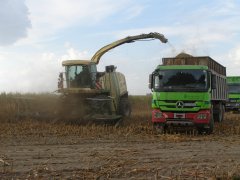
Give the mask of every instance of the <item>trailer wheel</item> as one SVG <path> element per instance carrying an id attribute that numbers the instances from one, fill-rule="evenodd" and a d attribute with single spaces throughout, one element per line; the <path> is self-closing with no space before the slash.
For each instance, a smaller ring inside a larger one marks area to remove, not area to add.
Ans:
<path id="1" fill-rule="evenodd" d="M 216 108 L 217 108 L 217 113 L 214 114 L 214 121 L 218 122 L 222 122 L 224 118 L 225 109 L 223 105 L 221 104 L 222 103 L 218 104 Z"/>
<path id="2" fill-rule="evenodd" d="M 126 98 L 122 98 L 119 103 L 119 111 L 120 115 L 124 116 L 125 117 L 129 117 L 131 114 L 131 106 L 128 99 Z"/>

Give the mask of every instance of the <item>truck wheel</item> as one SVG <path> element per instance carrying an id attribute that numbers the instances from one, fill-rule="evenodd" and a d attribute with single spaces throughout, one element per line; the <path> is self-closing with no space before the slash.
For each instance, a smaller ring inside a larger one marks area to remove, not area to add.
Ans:
<path id="1" fill-rule="evenodd" d="M 222 107 L 222 118 L 221 122 L 224 121 L 225 110 L 225 106 L 223 104 Z"/>
<path id="2" fill-rule="evenodd" d="M 214 121 L 218 122 L 222 122 L 224 117 L 225 110 L 224 106 L 220 103 L 221 104 L 218 104 L 216 108 L 218 109 L 217 112 L 219 113 L 215 113 L 214 116 Z"/>
<path id="3" fill-rule="evenodd" d="M 166 127 L 162 124 L 158 123 L 154 123 L 153 126 L 155 131 L 159 134 L 164 134 L 166 130 Z"/>
<path id="4" fill-rule="evenodd" d="M 213 133 L 214 125 L 214 120 L 212 115 L 209 123 L 209 128 L 206 129 L 206 133 L 208 134 L 212 134 Z"/>
<path id="5" fill-rule="evenodd" d="M 131 106 L 128 99 L 127 98 L 123 98 L 120 100 L 119 107 L 119 111 L 120 115 L 121 115 L 125 117 L 129 117 L 131 114 Z"/>

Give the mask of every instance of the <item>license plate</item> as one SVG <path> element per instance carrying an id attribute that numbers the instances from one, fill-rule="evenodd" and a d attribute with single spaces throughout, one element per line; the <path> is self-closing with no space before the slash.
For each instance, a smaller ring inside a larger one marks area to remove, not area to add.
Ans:
<path id="1" fill-rule="evenodd" d="M 185 113 L 174 113 L 174 118 L 179 119 L 184 119 L 185 117 Z"/>

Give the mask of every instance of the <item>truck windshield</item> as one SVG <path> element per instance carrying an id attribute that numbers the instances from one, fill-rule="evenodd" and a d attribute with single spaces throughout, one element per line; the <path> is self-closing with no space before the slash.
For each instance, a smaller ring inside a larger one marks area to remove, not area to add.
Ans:
<path id="1" fill-rule="evenodd" d="M 162 70 L 158 71 L 157 75 L 155 75 L 154 84 L 154 88 L 155 90 L 164 91 L 206 91 L 207 89 L 207 71 L 205 70 L 177 70 L 173 69 L 175 70 Z"/>
<path id="2" fill-rule="evenodd" d="M 228 92 L 231 93 L 240 93 L 240 84 L 228 84 Z"/>
<path id="3" fill-rule="evenodd" d="M 89 69 L 90 68 L 86 65 L 72 65 L 70 66 L 66 66 L 66 73 L 67 83 L 68 87 L 75 88 L 81 87 L 79 88 L 90 87 L 91 85 L 91 75 Z"/>

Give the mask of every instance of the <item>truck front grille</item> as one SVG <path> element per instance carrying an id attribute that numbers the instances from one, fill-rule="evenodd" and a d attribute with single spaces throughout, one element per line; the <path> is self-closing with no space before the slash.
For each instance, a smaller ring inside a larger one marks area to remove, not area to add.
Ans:
<path id="1" fill-rule="evenodd" d="M 193 108 L 197 106 L 196 103 L 196 101 L 183 101 L 169 100 L 165 100 L 167 101 L 163 101 L 165 102 L 165 106 L 168 108 Z"/>

